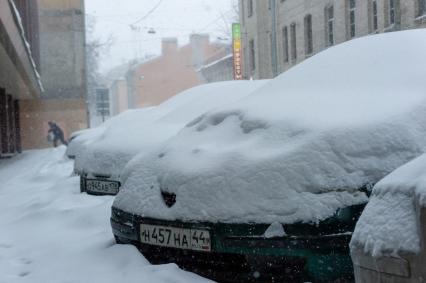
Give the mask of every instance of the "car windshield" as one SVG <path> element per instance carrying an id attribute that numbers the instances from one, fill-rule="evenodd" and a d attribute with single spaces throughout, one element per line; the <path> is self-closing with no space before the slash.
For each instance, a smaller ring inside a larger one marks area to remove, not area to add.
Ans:
<path id="1" fill-rule="evenodd" d="M 98 283 L 134 282 L 173 283 L 218 282 L 417 282 L 426 279 L 426 230 L 426 180 L 422 174 L 426 135 L 426 0 L 63 0 L 0 0 L 0 227 L 0 283 L 89 282 Z"/>

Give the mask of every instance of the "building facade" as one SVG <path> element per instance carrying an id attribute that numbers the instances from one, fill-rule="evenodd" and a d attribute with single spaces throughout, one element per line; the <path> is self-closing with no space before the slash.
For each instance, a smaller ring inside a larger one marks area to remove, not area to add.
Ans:
<path id="1" fill-rule="evenodd" d="M 307 0 L 239 0 L 239 6 L 243 37 L 244 74 L 245 78 L 263 79 L 274 77 L 315 54 L 329 47 L 351 39 L 372 34 L 416 28 L 426 27 L 426 0 L 319 0 L 315 1 Z"/>
<path id="2" fill-rule="evenodd" d="M 233 80 L 234 78 L 234 66 L 232 50 L 231 46 L 227 45 L 224 45 L 224 48 L 219 50 L 219 51 L 208 58 L 204 61 L 202 66 L 198 70 L 199 75 L 204 83 L 209 83 L 222 81 Z"/>
<path id="3" fill-rule="evenodd" d="M 31 129 L 22 125 L 20 120 L 22 116 L 28 114 L 20 107 L 27 101 L 39 101 L 42 95 L 43 87 L 37 70 L 38 54 L 38 32 L 37 3 L 30 1 L 20 1 L 4 0 L 0 2 L 0 158 L 12 156 L 22 150 L 21 137 Z"/>
<path id="4" fill-rule="evenodd" d="M 157 105 L 161 103 L 180 92 L 204 82 L 197 71 L 202 67 L 206 59 L 226 48 L 224 45 L 210 42 L 208 35 L 200 34 L 191 34 L 189 44 L 179 47 L 178 42 L 176 38 L 164 38 L 162 41 L 162 54 L 159 56 L 143 63 L 132 66 L 127 73 L 126 78 L 126 89 L 128 96 L 128 108 L 137 108 Z M 112 101 L 123 99 L 121 94 L 121 98 L 112 98 Z"/>
<path id="5" fill-rule="evenodd" d="M 60 125 L 67 137 L 73 132 L 87 127 L 86 86 L 85 34 L 85 17 L 84 0 L 37 0 L 25 2 L 37 2 L 38 6 L 40 65 L 40 70 L 44 91 L 40 101 L 24 101 L 20 107 L 27 113 L 21 116 L 21 125 L 29 129 L 22 137 L 23 148 L 41 148 L 51 146 L 46 139 L 49 121 L 53 121 Z"/>

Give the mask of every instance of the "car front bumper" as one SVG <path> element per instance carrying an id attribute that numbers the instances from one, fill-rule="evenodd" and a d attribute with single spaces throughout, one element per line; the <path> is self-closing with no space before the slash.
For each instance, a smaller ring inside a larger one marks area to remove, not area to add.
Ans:
<path id="1" fill-rule="evenodd" d="M 148 219 L 113 208 L 111 219 L 111 226 L 118 243 L 134 244 L 152 264 L 161 264 L 174 262 L 184 269 L 221 282 L 343 282 L 353 282 L 353 269 L 348 246 L 352 233 L 345 233 L 314 236 L 289 236 L 273 238 L 252 235 L 267 228 L 267 226 L 257 225 L 243 225 L 220 224 L 214 223 L 188 223 Z M 203 229 L 208 227 L 211 237 L 211 252 L 205 252 L 156 246 L 140 243 L 140 227 L 141 223 L 155 225 L 163 225 L 173 227 Z M 249 234 L 248 236 L 241 235 L 242 233 Z"/>

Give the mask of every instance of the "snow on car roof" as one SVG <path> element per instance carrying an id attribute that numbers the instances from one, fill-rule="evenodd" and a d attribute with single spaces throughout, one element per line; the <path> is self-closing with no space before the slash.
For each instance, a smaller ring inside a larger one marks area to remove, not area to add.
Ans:
<path id="1" fill-rule="evenodd" d="M 360 248 L 364 252 L 368 252 L 374 256 L 389 255 L 398 256 L 399 253 L 419 253 L 421 245 L 419 223 L 420 209 L 426 206 L 426 154 L 423 155 L 400 167 L 384 178 L 374 187 L 370 201 L 366 207 L 358 222 L 353 235 L 351 243 L 351 251 Z"/>
<path id="2" fill-rule="evenodd" d="M 426 133 L 425 103 L 426 99 L 424 72 L 426 61 L 426 30 L 416 30 L 370 36 L 350 41 L 324 51 L 289 70 L 244 99 L 198 118 L 168 141 L 162 150 L 132 161 L 125 172 L 124 184 L 113 205 L 127 211 L 154 218 L 189 221 L 279 223 L 317 222 L 334 215 L 337 209 L 366 202 L 368 197 L 357 189 L 367 184 L 375 183 L 394 169 L 424 152 Z M 161 191 L 176 193 L 176 204 L 170 208 L 163 203 Z"/>
<path id="3" fill-rule="evenodd" d="M 76 170 L 85 171 L 96 173 L 119 175 L 127 162 L 139 152 L 151 150 L 176 133 L 190 121 L 208 110 L 218 107 L 242 98 L 268 81 L 228 81 L 201 85 L 182 92 L 158 106 L 144 112 L 137 110 L 119 115 L 121 118 L 107 126 L 104 132 L 93 142 L 85 148 L 84 152 L 76 162 Z"/>

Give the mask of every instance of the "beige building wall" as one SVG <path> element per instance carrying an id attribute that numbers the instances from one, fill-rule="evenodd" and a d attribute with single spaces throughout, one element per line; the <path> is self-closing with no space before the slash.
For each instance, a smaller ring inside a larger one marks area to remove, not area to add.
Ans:
<path id="1" fill-rule="evenodd" d="M 351 39 L 349 24 L 349 0 L 268 0 L 240 0 L 240 21 L 242 25 L 244 49 L 244 73 L 246 78 L 264 79 L 273 77 L 271 56 L 272 43 L 270 37 L 272 30 L 272 14 L 269 3 L 275 3 L 275 8 L 277 12 L 276 27 L 276 41 L 278 74 L 301 62 L 307 58 L 329 47 L 326 40 L 326 7 L 333 6 L 334 10 L 334 44 L 338 44 Z M 378 30 L 373 29 L 373 0 L 355 0 L 355 37 L 359 37 L 377 33 L 416 28 L 426 27 L 426 17 L 419 14 L 418 3 L 423 0 L 395 0 L 395 6 L 396 20 L 395 24 L 390 24 L 389 0 L 377 0 L 377 12 Z M 312 15 L 313 52 L 308 55 L 305 50 L 306 39 L 305 30 L 305 19 L 306 15 Z M 292 44 L 290 27 L 293 23 L 296 28 L 296 51 L 297 55 L 295 59 L 291 59 L 291 48 Z M 255 70 L 250 70 L 249 40 L 255 41 L 255 60 L 256 66 Z M 286 63 L 285 59 L 283 30 L 286 26 L 288 31 L 288 43 L 290 60 Z M 248 10 L 250 1 L 253 3 L 253 15 L 249 16 Z"/>
<path id="2" fill-rule="evenodd" d="M 40 68 L 44 91 L 39 100 L 20 100 L 20 120 L 22 132 L 22 149 L 32 149 L 52 146 L 47 140 L 48 127 L 46 122 L 55 121 L 63 129 L 66 139 L 73 132 L 87 127 L 86 92 L 85 49 L 85 37 L 84 0 L 35 0 L 38 4 L 40 51 Z"/>
<path id="3" fill-rule="evenodd" d="M 114 82 L 110 87 L 111 103 L 111 107 L 112 107 L 111 111 L 112 115 L 116 115 L 121 113 L 125 111 L 129 108 L 128 103 L 127 83 L 125 79 L 120 79 L 115 81 Z"/>
<path id="4" fill-rule="evenodd" d="M 50 100 L 23 100 L 20 105 L 21 109 L 21 113 L 20 117 L 22 130 L 22 145 L 24 149 L 35 148 L 33 147 L 42 148 L 50 147 L 53 145 L 47 141 L 48 128 L 48 121 L 54 121 L 64 130 L 65 139 L 67 139 L 72 132 L 86 128 L 86 122 L 87 120 L 85 108 L 85 101 L 80 99 L 52 99 Z"/>

